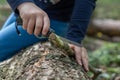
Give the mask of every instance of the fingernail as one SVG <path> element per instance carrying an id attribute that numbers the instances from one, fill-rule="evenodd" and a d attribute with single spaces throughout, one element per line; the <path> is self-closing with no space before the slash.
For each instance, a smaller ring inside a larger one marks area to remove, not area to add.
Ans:
<path id="1" fill-rule="evenodd" d="M 88 73 L 89 69 L 89 68 L 87 68 L 86 70 Z"/>

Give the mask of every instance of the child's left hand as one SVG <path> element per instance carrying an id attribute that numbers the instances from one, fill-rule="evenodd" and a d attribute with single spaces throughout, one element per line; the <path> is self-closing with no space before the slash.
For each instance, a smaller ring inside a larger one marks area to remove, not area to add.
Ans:
<path id="1" fill-rule="evenodd" d="M 73 44 L 69 44 L 70 48 L 75 52 L 75 56 L 77 61 L 79 65 L 83 66 L 86 71 L 89 71 L 88 64 L 88 58 L 87 51 L 84 47 L 80 47 Z"/>

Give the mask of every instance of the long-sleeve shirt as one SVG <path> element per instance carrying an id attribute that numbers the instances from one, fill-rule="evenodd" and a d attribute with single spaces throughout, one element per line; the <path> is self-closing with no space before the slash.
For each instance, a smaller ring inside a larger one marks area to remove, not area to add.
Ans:
<path id="1" fill-rule="evenodd" d="M 84 39 L 87 29 L 90 19 L 90 18 L 95 7 L 95 4 L 96 0 L 7 0 L 13 10 L 16 11 L 17 7 L 21 4 L 25 2 L 31 2 L 35 4 L 42 9 L 48 14 L 51 19 L 53 19 L 66 22 L 70 22 L 69 28 L 67 33 L 66 38 L 70 39 L 71 40 L 76 42 L 81 43 L 82 40 Z"/>

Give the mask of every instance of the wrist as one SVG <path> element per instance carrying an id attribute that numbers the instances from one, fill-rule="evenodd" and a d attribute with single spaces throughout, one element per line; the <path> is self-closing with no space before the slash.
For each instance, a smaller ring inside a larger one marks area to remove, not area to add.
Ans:
<path id="1" fill-rule="evenodd" d="M 18 11 L 21 11 L 24 7 L 29 6 L 31 6 L 35 4 L 31 2 L 26 2 L 21 4 L 17 7 Z"/>

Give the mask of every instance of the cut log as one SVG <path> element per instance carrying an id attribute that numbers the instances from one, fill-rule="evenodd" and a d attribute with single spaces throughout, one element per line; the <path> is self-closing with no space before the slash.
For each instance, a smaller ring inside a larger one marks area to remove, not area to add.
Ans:
<path id="1" fill-rule="evenodd" d="M 8 60 L 1 63 L 0 64 L 0 80 L 90 80 L 90 79 L 80 66 L 77 64 L 75 60 L 73 60 L 67 56 L 63 55 L 66 54 L 58 48 L 51 46 L 52 45 L 48 42 L 42 44 L 41 43 L 37 43 L 37 44 L 22 51 L 15 56 Z"/>
<path id="2" fill-rule="evenodd" d="M 120 20 L 104 19 L 106 20 L 95 19 L 93 20 L 92 20 L 89 26 L 87 33 L 87 35 L 92 36 L 97 36 L 97 37 L 105 39 L 110 40 L 110 39 L 116 41 L 120 41 Z"/>
<path id="3" fill-rule="evenodd" d="M 88 33 L 90 34 L 94 34 L 98 32 L 100 32 L 106 35 L 111 36 L 120 36 L 120 20 L 115 20 L 109 19 L 101 20 L 97 19 L 99 20 L 93 20 L 91 23 L 90 28 L 89 26 Z"/>

